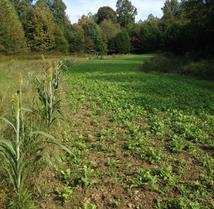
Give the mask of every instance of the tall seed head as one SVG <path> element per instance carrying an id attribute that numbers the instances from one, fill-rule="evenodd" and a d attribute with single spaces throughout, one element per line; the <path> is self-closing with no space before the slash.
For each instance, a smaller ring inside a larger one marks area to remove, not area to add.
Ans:
<path id="1" fill-rule="evenodd" d="M 52 81 L 53 79 L 53 66 L 52 65 L 50 66 L 48 72 L 49 70 L 49 81 Z"/>
<path id="2" fill-rule="evenodd" d="M 14 108 L 16 116 L 18 116 L 18 115 L 20 111 L 20 93 L 18 90 L 17 92 L 13 97 L 14 104 Z"/>

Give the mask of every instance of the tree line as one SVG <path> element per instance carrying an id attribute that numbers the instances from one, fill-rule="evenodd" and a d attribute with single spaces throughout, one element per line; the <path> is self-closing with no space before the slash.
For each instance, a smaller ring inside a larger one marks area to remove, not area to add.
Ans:
<path id="1" fill-rule="evenodd" d="M 99 54 L 134 53 L 141 53 L 155 51 L 159 50 L 164 51 L 170 51 L 178 54 L 191 53 L 195 53 L 212 54 L 214 42 L 214 0 L 167 0 L 163 6 L 163 15 L 160 19 L 152 15 L 148 16 L 147 20 L 136 22 L 137 9 L 130 0 L 117 0 L 116 5 L 116 11 L 106 5 L 102 7 L 94 14 L 83 15 L 76 24 L 71 24 L 66 13 L 66 6 L 63 0 L 37 0 L 36 2 L 32 0 L 0 0 L 0 52 L 5 54 L 30 52 L 49 53 L 95 53 Z"/>

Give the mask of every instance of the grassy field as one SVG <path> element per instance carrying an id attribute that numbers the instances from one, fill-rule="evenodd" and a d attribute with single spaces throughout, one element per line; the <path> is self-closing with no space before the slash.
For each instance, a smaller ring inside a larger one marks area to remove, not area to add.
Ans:
<path id="1" fill-rule="evenodd" d="M 148 59 L 149 55 L 130 55 L 110 58 L 102 60 L 72 60 L 73 63 L 63 75 L 62 104 L 64 119 L 57 122 L 51 132 L 55 135 L 72 151 L 73 155 L 62 158 L 59 166 L 46 170 L 39 175 L 37 188 L 33 189 L 38 208 L 58 209 L 62 208 L 71 209 L 102 209 L 115 208 L 150 209 L 154 208 L 167 209 L 210 209 L 214 207 L 214 140 L 214 83 L 172 74 L 144 73 L 139 70 L 144 60 Z M 43 62 L 39 60 L 24 61 L 18 60 L 1 62 L 0 67 L 0 114 L 5 113 L 8 109 L 7 104 L 10 100 L 11 95 L 15 88 L 20 71 L 26 76 L 31 71 L 38 73 Z M 4 178 L 0 180 L 0 207 L 8 193 L 4 187 Z M 25 90 L 27 104 L 33 96 L 30 83 L 26 83 Z"/>

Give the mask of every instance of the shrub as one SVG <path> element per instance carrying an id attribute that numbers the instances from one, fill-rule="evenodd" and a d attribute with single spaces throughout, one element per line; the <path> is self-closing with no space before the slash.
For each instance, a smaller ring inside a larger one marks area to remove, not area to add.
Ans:
<path id="1" fill-rule="evenodd" d="M 143 66 L 142 65 L 142 70 L 146 72 L 159 72 L 168 73 L 179 72 L 184 64 L 185 62 L 184 58 L 174 56 L 171 54 L 160 54 L 154 56 L 150 59 L 145 60 Z"/>
<path id="2" fill-rule="evenodd" d="M 145 60 L 141 68 L 143 72 L 153 72 L 174 73 L 178 73 L 180 74 L 193 76 L 198 78 L 205 79 L 213 80 L 214 78 L 214 62 L 210 60 L 207 60 L 195 61 L 190 58 L 172 55 L 173 54 L 159 54 L 154 56 L 150 59 Z"/>
<path id="3" fill-rule="evenodd" d="M 201 60 L 203 61 L 193 62 L 192 62 L 187 65 L 183 67 L 182 72 L 184 74 L 188 75 L 192 75 L 196 77 L 200 77 L 200 78 L 213 80 L 214 78 L 214 62 L 205 60 Z"/>

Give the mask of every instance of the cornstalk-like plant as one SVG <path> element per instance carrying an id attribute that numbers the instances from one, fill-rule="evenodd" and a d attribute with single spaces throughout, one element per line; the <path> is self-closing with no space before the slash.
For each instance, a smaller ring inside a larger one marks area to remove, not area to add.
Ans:
<path id="1" fill-rule="evenodd" d="M 15 134 L 15 137 L 10 136 L 10 139 L 4 139 L 0 137 L 0 156 L 2 156 L 4 161 L 4 168 L 7 173 L 9 177 L 10 182 L 14 187 L 16 194 L 16 200 L 19 202 L 23 201 L 27 201 L 28 196 L 23 199 L 23 194 L 27 194 L 25 186 L 25 180 L 28 175 L 29 167 L 33 167 L 38 161 L 42 156 L 40 156 L 43 152 L 49 143 L 50 144 L 57 145 L 61 149 L 65 151 L 70 154 L 71 154 L 70 150 L 65 147 L 52 136 L 43 132 L 39 131 L 33 132 L 26 131 L 25 126 L 24 119 L 24 112 L 28 110 L 22 107 L 22 82 L 21 80 L 20 88 L 17 92 L 14 97 L 14 103 L 15 117 L 13 122 L 4 117 L 0 118 L 3 121 L 13 129 Z M 33 143 L 34 139 L 41 136 L 39 143 L 37 143 L 37 147 L 30 151 L 30 153 L 27 153 L 28 149 L 26 151 L 26 146 L 30 147 L 30 145 L 25 143 Z M 22 209 L 22 205 L 21 207 L 15 207 L 18 209 Z"/>
<path id="2" fill-rule="evenodd" d="M 48 69 L 43 78 L 41 78 L 35 77 L 35 83 L 39 98 L 39 100 L 42 106 L 41 111 L 42 118 L 45 119 L 48 125 L 51 125 L 56 118 L 55 115 L 57 112 L 60 113 L 60 99 L 58 91 L 61 74 L 61 69 L 63 65 L 61 61 L 55 65 L 51 64 L 50 65 Z"/>
<path id="3" fill-rule="evenodd" d="M 25 163 L 22 156 L 20 148 L 22 144 L 21 131 L 21 121 L 20 117 L 22 109 L 21 104 L 20 97 L 20 93 L 19 90 L 15 96 L 14 95 L 15 113 L 15 124 L 7 119 L 5 118 L 0 118 L 4 121 L 11 127 L 12 127 L 15 132 L 16 136 L 16 140 L 11 140 L 1 139 L 0 142 L 0 155 L 2 155 L 5 161 L 5 165 L 6 165 L 4 168 L 7 172 L 13 185 L 14 185 L 15 190 L 18 194 L 21 191 L 23 179 L 24 175 L 23 174 Z"/>

